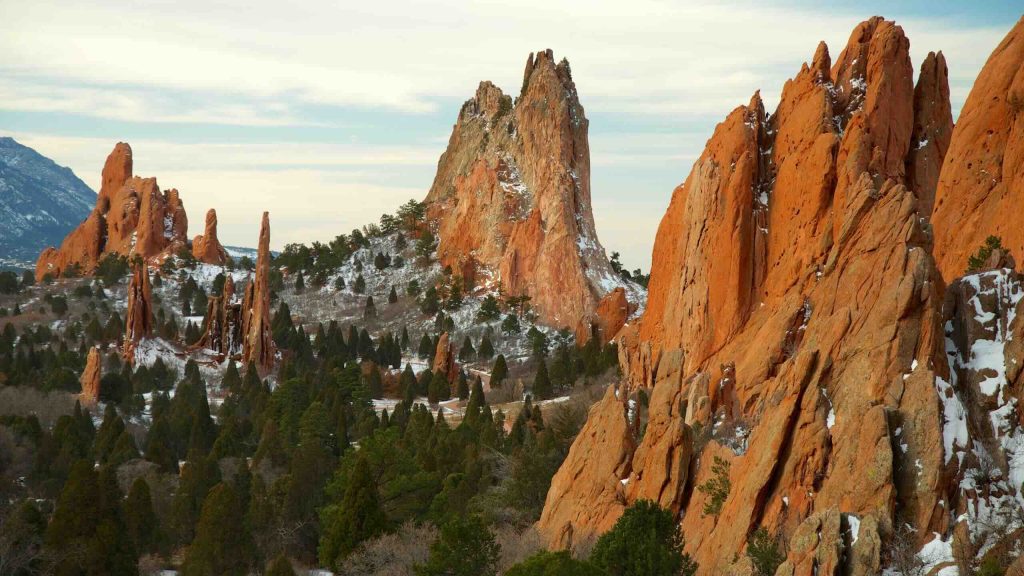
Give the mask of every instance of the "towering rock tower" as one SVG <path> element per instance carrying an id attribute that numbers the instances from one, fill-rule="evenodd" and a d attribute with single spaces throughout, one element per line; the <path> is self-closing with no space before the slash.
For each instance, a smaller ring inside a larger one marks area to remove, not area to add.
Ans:
<path id="1" fill-rule="evenodd" d="M 481 82 L 474 97 L 463 105 L 427 198 L 429 217 L 438 223 L 438 259 L 474 284 L 499 285 L 508 294 L 529 296 L 544 323 L 573 328 L 583 319 L 595 313 L 599 300 L 623 283 L 612 270 L 596 233 L 591 204 L 588 124 L 566 60 L 556 63 L 551 50 L 531 54 L 527 61 L 522 88 L 516 101 L 489 82 Z"/>
<path id="2" fill-rule="evenodd" d="M 270 319 L 270 297 L 269 278 L 270 256 L 270 236 L 269 213 L 264 212 L 262 217 L 255 274 L 247 286 L 242 303 L 242 356 L 243 364 L 253 363 L 262 377 L 273 369 L 276 351 L 271 332 Z"/>
<path id="3" fill-rule="evenodd" d="M 132 275 L 128 286 L 126 320 L 125 332 L 123 340 L 123 357 L 130 362 L 134 362 L 135 345 L 142 339 L 147 337 L 151 334 L 153 325 L 153 312 L 150 281 L 146 264 L 137 260 L 132 264 Z"/>

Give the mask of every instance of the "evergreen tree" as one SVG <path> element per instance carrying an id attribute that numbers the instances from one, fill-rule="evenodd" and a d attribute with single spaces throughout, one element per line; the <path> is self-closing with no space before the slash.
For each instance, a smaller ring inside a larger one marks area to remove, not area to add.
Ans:
<path id="1" fill-rule="evenodd" d="M 520 563 L 513 566 L 506 572 L 506 576 L 609 576 L 591 563 L 581 560 L 574 559 L 567 550 L 552 552 L 543 550 Z"/>
<path id="2" fill-rule="evenodd" d="M 594 548 L 590 559 L 593 564 L 611 574 L 626 576 L 644 576 L 652 574 L 667 574 L 691 576 L 696 572 L 697 565 L 682 551 L 683 541 L 678 524 L 670 511 L 661 508 L 652 501 L 640 500 L 628 508 L 611 530 L 600 537 Z"/>
<path id="3" fill-rule="evenodd" d="M 479 358 L 482 359 L 489 360 L 494 357 L 495 351 L 492 343 L 488 335 L 486 333 L 482 339 L 477 353 Z"/>
<path id="4" fill-rule="evenodd" d="M 427 359 L 432 357 L 435 351 L 435 347 L 429 336 L 425 332 L 421 338 L 418 348 L 417 356 L 422 359 Z"/>
<path id="5" fill-rule="evenodd" d="M 460 370 L 458 378 L 456 387 L 458 400 L 467 400 L 470 394 L 468 381 L 466 373 Z"/>
<path id="6" fill-rule="evenodd" d="M 440 304 L 437 290 L 434 286 L 430 286 L 425 292 L 420 303 L 420 308 L 422 313 L 428 316 L 436 315 L 439 310 Z"/>
<path id="7" fill-rule="evenodd" d="M 464 339 L 458 355 L 459 359 L 464 362 L 469 361 L 476 355 L 476 351 L 473 346 L 471 338 L 467 335 Z"/>
<path id="8" fill-rule="evenodd" d="M 438 371 L 433 373 L 428 390 L 428 403 L 435 404 L 443 400 L 447 400 L 450 396 L 450 384 L 445 376 L 442 372 Z"/>
<path id="9" fill-rule="evenodd" d="M 484 299 L 481 304 L 481 307 L 477 314 L 477 321 L 482 323 L 492 321 L 498 319 L 501 313 L 499 308 L 498 301 L 494 296 L 489 294 Z"/>
<path id="10" fill-rule="evenodd" d="M 304 278 L 302 271 L 299 271 L 296 278 L 295 282 L 294 287 L 296 294 L 300 294 L 304 292 L 305 286 Z"/>
<path id="11" fill-rule="evenodd" d="M 356 279 L 354 285 L 353 289 L 355 293 L 360 294 L 365 293 L 366 285 L 365 279 L 363 278 L 362 274 L 359 274 Z"/>
<path id="12" fill-rule="evenodd" d="M 415 576 L 494 576 L 497 572 L 497 565 L 500 549 L 492 533 L 480 519 L 474 517 L 464 518 L 457 517 L 442 526 L 439 537 L 430 547 L 430 553 L 427 564 L 415 566 Z"/>
<path id="13" fill-rule="evenodd" d="M 388 300 L 389 304 L 397 303 L 398 299 L 397 292 L 393 284 L 389 293 Z"/>
<path id="14" fill-rule="evenodd" d="M 543 400 L 550 399 L 553 395 L 552 384 L 548 372 L 546 362 L 543 357 L 541 359 L 534 379 L 532 391 L 534 396 L 539 400 Z"/>
<path id="15" fill-rule="evenodd" d="M 157 464 L 162 472 L 177 475 L 179 470 L 178 460 L 174 452 L 170 429 L 166 418 L 162 415 L 154 418 L 153 424 L 148 432 L 145 451 L 146 460 Z"/>
<path id="16" fill-rule="evenodd" d="M 491 374 L 490 383 L 490 388 L 500 388 L 503 384 L 508 375 L 508 367 L 504 355 L 499 354 L 494 363 Z"/>
<path id="17" fill-rule="evenodd" d="M 365 321 L 370 321 L 376 319 L 377 315 L 376 309 L 372 296 L 368 296 L 366 300 L 363 317 Z"/>
<path id="18" fill-rule="evenodd" d="M 401 392 L 404 396 L 408 390 L 412 389 L 414 394 L 417 382 L 415 374 L 411 366 L 411 364 L 407 363 L 399 379 L 399 387 Z"/>
<path id="19" fill-rule="evenodd" d="M 408 351 L 410 344 L 410 339 L 408 331 L 405 325 L 403 325 L 401 334 L 400 343 L 400 349 L 403 351 Z"/>
<path id="20" fill-rule="evenodd" d="M 239 520 L 244 517 L 245 509 L 231 484 L 219 483 L 211 490 L 202 505 L 202 509 L 195 531 L 196 536 L 188 548 L 182 571 L 183 576 L 229 575 L 243 576 L 248 573 L 250 561 L 254 551 L 246 523 Z"/>
<path id="21" fill-rule="evenodd" d="M 130 489 L 124 505 L 126 522 L 128 531 L 136 550 L 142 553 L 155 551 L 158 537 L 158 520 L 153 507 L 149 485 L 144 478 L 140 477 L 135 480 Z"/>
<path id="22" fill-rule="evenodd" d="M 325 507 L 321 514 L 323 531 L 319 547 L 319 558 L 322 563 L 337 570 L 342 564 L 345 558 L 362 542 L 383 532 L 387 526 L 387 520 L 380 503 L 376 482 L 371 474 L 369 463 L 361 452 L 357 458 L 340 503 Z"/>

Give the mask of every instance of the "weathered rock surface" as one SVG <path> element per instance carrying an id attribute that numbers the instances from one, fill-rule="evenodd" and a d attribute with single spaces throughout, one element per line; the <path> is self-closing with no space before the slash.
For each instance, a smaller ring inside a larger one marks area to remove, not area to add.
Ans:
<path id="1" fill-rule="evenodd" d="M 215 351 L 225 356 L 232 356 L 241 352 L 241 305 L 234 301 L 234 282 L 231 275 L 227 275 L 220 295 L 215 295 L 208 298 L 205 321 L 206 329 L 198 344 L 199 347 Z"/>
<path id="2" fill-rule="evenodd" d="M 204 234 L 198 235 L 193 239 L 192 246 L 192 252 L 194 257 L 199 261 L 210 264 L 221 265 L 228 261 L 228 254 L 219 241 L 217 235 L 217 215 L 215 209 L 211 208 L 206 214 Z"/>
<path id="3" fill-rule="evenodd" d="M 89 351 L 86 362 L 86 365 L 80 378 L 81 390 L 79 397 L 83 405 L 88 406 L 94 406 L 98 401 L 100 392 L 101 372 L 101 359 L 99 348 L 94 346 Z"/>
<path id="4" fill-rule="evenodd" d="M 123 340 L 123 357 L 130 362 L 134 362 L 135 345 L 141 340 L 151 334 L 153 326 L 153 307 L 150 280 L 146 264 L 136 260 L 132 266 L 132 274 L 128 286 L 125 332 Z"/>
<path id="5" fill-rule="evenodd" d="M 273 369 L 276 351 L 271 332 L 269 275 L 270 259 L 270 235 L 269 212 L 263 212 L 258 245 L 257 259 L 254 278 L 247 284 L 241 307 L 242 359 L 244 365 L 254 364 L 262 378 Z"/>
<path id="6" fill-rule="evenodd" d="M 456 361 L 454 346 L 451 342 L 448 332 L 443 332 L 438 339 L 431 368 L 434 373 L 442 373 L 451 383 L 458 377 L 459 371 Z"/>
<path id="7" fill-rule="evenodd" d="M 566 59 L 557 64 L 550 50 L 529 55 L 522 88 L 516 101 L 489 82 L 481 82 L 474 97 L 463 105 L 428 196 L 428 216 L 438 223 L 439 261 L 455 270 L 470 269 L 476 282 L 516 295 L 529 295 L 543 322 L 556 326 L 575 328 L 583 317 L 594 312 L 600 299 L 617 286 L 624 284 L 612 269 L 596 234 L 591 204 L 588 126 Z"/>
<path id="8" fill-rule="evenodd" d="M 956 123 L 938 182 L 935 205 L 931 220 L 935 231 L 935 257 L 945 278 L 949 281 L 965 272 L 969 256 L 977 250 L 989 235 L 1001 236 L 1003 245 L 1016 255 L 1024 254 L 1024 227 L 1020 226 L 1019 208 L 1024 200 L 1024 18 L 1022 18 L 990 56 L 974 84 Z"/>
<path id="9" fill-rule="evenodd" d="M 142 178 L 132 175 L 133 160 L 131 147 L 125 143 L 118 143 L 107 159 L 103 171 L 102 184 L 94 209 L 82 224 L 65 238 L 59 249 L 51 247 L 44 250 L 37 261 L 35 273 L 38 281 L 45 275 L 60 276 L 74 265 L 83 273 L 90 274 L 105 255 L 115 253 L 130 257 L 137 255 L 148 261 L 164 257 L 187 245 L 187 216 L 177 190 L 173 189 L 161 192 L 155 178 Z"/>
<path id="10" fill-rule="evenodd" d="M 624 288 L 618 287 L 609 292 L 599 301 L 595 312 L 584 316 L 579 323 L 576 330 L 576 340 L 578 345 L 583 345 L 593 337 L 597 336 L 602 344 L 612 340 L 624 326 L 635 310 L 636 305 L 629 302 Z"/>
<path id="11" fill-rule="evenodd" d="M 676 189 L 656 237 L 648 303 L 640 322 L 628 325 L 617 337 L 625 380 L 617 397 L 609 396 L 593 410 L 585 432 L 597 418 L 605 429 L 632 434 L 625 401 L 636 388 L 652 388 L 648 425 L 644 437 L 580 434 L 552 484 L 538 528 L 552 542 L 565 545 L 568 532 L 578 541 L 606 529 L 631 501 L 653 499 L 681 514 L 687 548 L 705 575 L 738 571 L 748 536 L 759 528 L 804 542 L 788 558 L 790 574 L 875 574 L 881 562 L 880 542 L 890 533 L 896 516 L 918 528 L 921 540 L 949 531 L 949 475 L 943 464 L 943 416 L 935 382 L 949 376 L 942 338 L 942 280 L 930 254 L 932 241 L 922 208 L 932 195 L 927 174 L 938 174 L 942 148 L 912 151 L 912 137 L 942 133 L 948 90 L 940 55 L 929 56 L 915 91 L 907 38 L 896 24 L 875 17 L 859 25 L 833 66 L 825 44 L 784 88 L 778 110 L 768 117 L 758 94 L 719 124 L 687 180 Z M 702 514 L 710 496 L 699 488 L 712 478 L 715 462 L 725 462 L 732 488 L 717 514 Z M 850 551 L 839 527 L 854 517 L 861 533 Z M 612 467 L 621 475 L 587 473 Z"/>

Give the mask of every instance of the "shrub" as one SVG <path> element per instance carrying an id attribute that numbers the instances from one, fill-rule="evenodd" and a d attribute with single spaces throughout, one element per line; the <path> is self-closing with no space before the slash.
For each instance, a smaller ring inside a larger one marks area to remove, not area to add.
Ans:
<path id="1" fill-rule="evenodd" d="M 761 527 L 756 530 L 749 540 L 746 553 L 753 565 L 755 576 L 772 576 L 785 559 L 785 555 L 780 549 L 779 542 L 769 534 L 765 528 Z"/>
<path id="2" fill-rule="evenodd" d="M 717 516 L 720 512 L 723 505 L 728 496 L 731 486 L 729 477 L 730 463 L 716 455 L 712 468 L 713 477 L 708 480 L 704 483 L 698 486 L 698 490 L 705 494 L 708 498 L 703 510 L 704 516 L 713 515 Z"/>
<path id="3" fill-rule="evenodd" d="M 968 264 L 967 273 L 974 273 L 980 271 L 986 263 L 994 250 L 1002 249 L 1001 238 L 996 236 L 988 236 L 981 247 L 972 255 L 968 259 Z"/>
<path id="4" fill-rule="evenodd" d="M 563 550 L 556 552 L 542 551 L 520 563 L 514 566 L 506 572 L 506 576 L 601 576 L 606 574 L 591 563 L 573 559 L 568 552 Z"/>
<path id="5" fill-rule="evenodd" d="M 593 550 L 590 560 L 597 567 L 617 576 L 644 576 L 656 574 L 692 576 L 696 572 L 697 566 L 690 557 L 682 552 L 683 540 L 678 523 L 671 512 L 648 500 L 640 500 L 628 508 L 612 529 L 600 537 Z"/>

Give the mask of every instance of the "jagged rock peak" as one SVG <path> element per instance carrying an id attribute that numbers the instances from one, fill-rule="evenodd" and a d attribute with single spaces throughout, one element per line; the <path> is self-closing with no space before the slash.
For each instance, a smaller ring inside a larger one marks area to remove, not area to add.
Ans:
<path id="1" fill-rule="evenodd" d="M 705 574 L 739 573 L 748 535 L 762 527 L 787 539 L 821 532 L 822 538 L 790 549 L 788 574 L 804 574 L 814 555 L 826 565 L 830 545 L 843 546 L 840 528 L 852 515 L 860 522 L 858 545 L 842 552 L 843 573 L 875 574 L 882 560 L 881 541 L 890 534 L 899 508 L 924 540 L 934 532 L 947 534 L 940 406 L 936 399 L 936 378 L 948 377 L 942 340 L 941 279 L 929 252 L 930 238 L 917 195 L 906 186 L 915 116 L 938 118 L 933 109 L 916 108 L 908 41 L 896 24 L 875 17 L 856 27 L 845 50 L 831 67 L 828 49 L 819 43 L 812 60 L 785 84 L 778 107 L 768 120 L 758 93 L 720 122 L 684 183 L 676 188 L 655 239 L 647 305 L 639 322 L 632 322 L 616 337 L 625 382 L 595 408 L 552 483 L 538 529 L 554 545 L 586 540 L 610 526 L 629 503 L 649 498 L 680 514 L 687 549 Z M 629 408 L 639 389 L 650 399 L 647 430 L 640 436 Z M 733 487 L 718 505 L 701 486 L 725 474 Z M 943 159 L 936 154 L 926 159 L 937 167 Z"/>
<path id="2" fill-rule="evenodd" d="M 254 364 L 260 375 L 264 376 L 271 371 L 274 365 L 276 350 L 272 337 L 270 318 L 270 294 L 269 279 L 270 257 L 270 235 L 269 212 L 264 212 L 262 216 L 255 273 L 253 278 L 247 285 L 242 305 L 242 355 L 244 365 Z"/>
<path id="3" fill-rule="evenodd" d="M 49 246 L 40 255 L 36 265 L 36 278 L 41 279 L 48 274 L 56 277 L 65 274 L 70 268 L 85 274 L 92 274 L 101 259 L 109 254 L 118 254 L 129 257 L 138 255 L 148 262 L 159 261 L 187 245 L 187 215 L 177 190 L 173 189 L 161 192 L 155 178 L 143 178 L 132 175 L 133 155 L 130 146 L 125 143 L 118 143 L 108 157 L 103 170 L 102 185 L 94 209 L 80 225 L 65 237 L 59 249 Z"/>
<path id="4" fill-rule="evenodd" d="M 150 281 L 147 265 L 137 259 L 132 265 L 132 274 L 128 287 L 125 332 L 123 339 L 123 357 L 130 362 L 134 362 L 135 345 L 141 340 L 151 335 L 153 324 L 153 310 Z"/>
<path id="5" fill-rule="evenodd" d="M 464 104 L 445 151 L 438 163 L 438 171 L 426 199 L 429 218 L 437 223 L 439 245 L 437 255 L 442 264 L 460 272 L 472 284 L 478 279 L 486 283 L 482 288 L 504 290 L 507 294 L 528 295 L 543 324 L 573 328 L 596 308 L 598 300 L 623 282 L 612 270 L 596 234 L 591 203 L 588 122 L 576 95 L 567 61 L 555 65 L 551 51 L 532 54 L 527 63 L 522 91 L 516 102 L 488 81 L 480 83 L 474 97 Z M 642 291 L 634 285 L 627 290 L 634 303 Z"/>
<path id="6" fill-rule="evenodd" d="M 991 236 L 1001 237 L 1003 246 L 1019 257 L 1024 253 L 1024 228 L 1020 224 L 1019 211 L 1024 198 L 1024 17 L 1016 24 L 989 57 L 973 86 L 954 127 L 938 182 L 932 219 L 936 237 L 935 255 L 944 276 L 949 281 L 963 274 L 968 265 L 968 258 Z"/>
<path id="7" fill-rule="evenodd" d="M 209 264 L 222 265 L 228 260 L 228 254 L 219 241 L 217 234 L 217 215 L 215 209 L 211 208 L 206 214 L 204 232 L 202 235 L 198 235 L 193 239 L 192 248 L 193 256 L 198 260 Z"/>
<path id="8" fill-rule="evenodd" d="M 934 203 L 936 190 L 942 163 L 934 160 L 944 158 L 949 147 L 953 129 L 947 67 L 944 55 L 940 52 L 929 52 L 922 64 L 914 92 L 914 123 L 910 150 L 907 162 L 907 185 L 918 197 L 922 216 L 930 218 Z"/>

